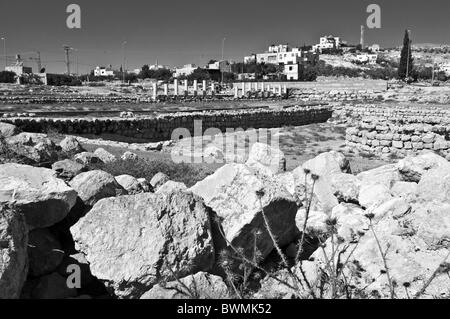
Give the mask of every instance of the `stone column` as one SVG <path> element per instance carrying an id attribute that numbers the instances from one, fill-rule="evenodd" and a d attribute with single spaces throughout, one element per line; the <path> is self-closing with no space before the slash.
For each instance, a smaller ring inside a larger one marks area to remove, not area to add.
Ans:
<path id="1" fill-rule="evenodd" d="M 280 84 L 279 83 L 278 88 L 279 94 L 282 95 L 282 85 Z"/>
<path id="2" fill-rule="evenodd" d="M 261 92 L 264 92 L 265 88 L 264 82 L 262 82 L 261 85 Z"/>
<path id="3" fill-rule="evenodd" d="M 214 96 L 215 94 L 215 86 L 214 82 L 211 82 L 211 95 Z"/>
<path id="4" fill-rule="evenodd" d="M 156 81 L 154 84 L 153 82 L 153 93 L 152 91 L 153 95 L 153 100 L 156 100 L 157 96 L 157 91 L 158 89 Z"/>
<path id="5" fill-rule="evenodd" d="M 258 82 L 256 82 L 254 83 L 255 91 L 258 91 Z"/>
<path id="6" fill-rule="evenodd" d="M 207 82 L 206 84 L 206 80 L 203 80 L 202 83 L 202 91 L 205 95 L 207 89 L 206 86 Z"/>
<path id="7" fill-rule="evenodd" d="M 164 95 L 167 96 L 168 96 L 168 91 L 169 91 L 167 82 L 165 85 L 164 83 Z"/>
<path id="8" fill-rule="evenodd" d="M 287 92 L 287 86 L 288 85 L 284 84 L 283 89 L 283 93 L 286 94 Z"/>
<path id="9" fill-rule="evenodd" d="M 188 80 L 186 79 L 184 83 L 184 90 L 187 91 L 188 91 Z"/>
<path id="10" fill-rule="evenodd" d="M 193 82 L 193 89 L 194 93 L 193 93 L 195 97 L 198 93 L 198 82 L 199 81 L 195 80 Z"/>
<path id="11" fill-rule="evenodd" d="M 238 98 L 239 96 L 239 89 L 237 85 L 238 84 L 234 84 L 234 98 Z"/>
<path id="12" fill-rule="evenodd" d="M 246 93 L 246 87 L 245 82 L 242 82 L 242 95 L 244 96 Z"/>
<path id="13" fill-rule="evenodd" d="M 174 95 L 177 96 L 178 94 L 178 79 L 174 79 Z"/>

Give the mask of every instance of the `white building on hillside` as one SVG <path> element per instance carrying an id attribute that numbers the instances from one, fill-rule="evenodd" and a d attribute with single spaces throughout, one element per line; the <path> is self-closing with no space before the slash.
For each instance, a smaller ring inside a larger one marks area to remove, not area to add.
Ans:
<path id="1" fill-rule="evenodd" d="M 323 49 L 339 49 L 342 43 L 340 37 L 335 37 L 331 35 L 327 36 L 324 36 L 320 38 L 319 43 L 313 46 L 313 50 L 316 51 L 322 52 Z"/>
<path id="2" fill-rule="evenodd" d="M 284 67 L 283 74 L 286 75 L 287 80 L 298 80 L 299 78 L 299 64 L 286 64 Z"/>
<path id="3" fill-rule="evenodd" d="M 373 53 L 377 53 L 379 52 L 381 48 L 380 45 L 376 44 L 374 44 L 370 46 L 369 45 L 368 50 L 371 51 Z"/>
<path id="4" fill-rule="evenodd" d="M 355 56 L 354 56 L 352 60 L 356 62 L 373 65 L 377 63 L 378 55 L 376 54 L 359 54 Z"/>
<path id="5" fill-rule="evenodd" d="M 156 64 L 152 64 L 154 65 L 150 65 L 149 68 L 151 70 L 169 69 L 169 66 Z"/>
<path id="6" fill-rule="evenodd" d="M 225 61 L 217 61 L 213 63 L 209 64 L 207 68 L 211 70 L 220 70 L 220 72 L 230 73 L 231 71 L 231 64 L 227 61 L 223 60 Z"/>
<path id="7" fill-rule="evenodd" d="M 281 65 L 290 64 L 294 64 L 306 62 L 311 58 L 307 51 L 303 51 L 297 47 L 291 47 L 287 44 L 280 44 L 278 45 L 273 45 L 269 46 L 268 51 L 261 53 L 253 54 L 244 58 L 244 63 L 249 63 L 253 62 L 260 63 L 267 63 Z"/>
<path id="8" fill-rule="evenodd" d="M 184 75 L 186 76 L 192 74 L 198 67 L 194 64 L 187 64 L 182 67 L 178 68 L 175 69 L 175 72 L 174 77 L 178 77 Z"/>
<path id="9" fill-rule="evenodd" d="M 101 77 L 114 76 L 114 71 L 110 68 L 103 67 L 97 66 L 94 70 L 94 76 Z"/>

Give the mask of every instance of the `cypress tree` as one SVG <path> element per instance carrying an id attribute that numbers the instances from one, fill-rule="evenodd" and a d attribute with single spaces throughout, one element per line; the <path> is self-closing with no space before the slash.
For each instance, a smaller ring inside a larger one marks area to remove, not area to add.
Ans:
<path id="1" fill-rule="evenodd" d="M 405 79 L 408 74 L 409 77 L 414 75 L 412 73 L 413 71 L 413 61 L 411 49 L 411 42 L 409 38 L 409 34 L 408 30 L 406 30 L 403 42 L 403 47 L 401 53 L 400 61 L 398 71 L 398 77 L 401 79 Z"/>

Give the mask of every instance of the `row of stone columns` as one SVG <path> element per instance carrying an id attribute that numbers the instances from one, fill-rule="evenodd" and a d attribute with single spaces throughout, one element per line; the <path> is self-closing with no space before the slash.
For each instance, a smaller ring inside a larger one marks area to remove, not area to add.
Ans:
<path id="1" fill-rule="evenodd" d="M 239 96 L 240 91 L 241 91 L 241 97 L 242 96 L 246 94 L 246 92 L 252 92 L 256 91 L 265 92 L 270 92 L 274 94 L 279 94 L 279 95 L 287 93 L 287 87 L 284 83 L 284 85 L 280 84 L 275 84 L 260 82 L 262 83 L 254 82 L 255 83 L 249 82 L 242 82 L 240 86 L 241 86 L 241 90 L 239 88 L 239 86 L 236 82 L 234 85 L 234 94 L 235 98 L 238 98 Z"/>
<path id="2" fill-rule="evenodd" d="M 173 95 L 177 97 L 180 93 L 180 84 L 178 79 L 175 79 L 173 83 Z M 158 88 L 159 90 L 157 83 L 153 83 L 152 89 L 152 93 L 153 99 L 156 99 L 158 95 Z M 187 95 L 189 91 L 188 80 L 184 80 L 182 87 L 183 90 L 185 95 Z M 206 96 L 207 88 L 207 81 L 203 79 L 202 84 L 202 88 L 201 93 Z M 194 79 L 193 84 L 193 89 L 194 95 L 197 95 L 199 90 L 198 87 L 198 81 Z M 167 96 L 169 95 L 169 84 L 165 83 L 167 84 L 163 84 L 163 87 L 164 95 Z M 213 95 L 215 92 L 215 84 L 212 82 L 210 85 L 210 89 Z"/>
<path id="3" fill-rule="evenodd" d="M 281 95 L 287 93 L 287 88 L 286 84 L 275 84 L 260 82 L 262 83 L 254 82 L 242 82 L 239 86 L 238 82 L 234 84 L 234 97 L 237 98 L 244 95 L 250 91 L 270 92 L 276 95 Z M 180 84 L 178 79 L 175 79 L 173 83 L 173 95 L 176 96 L 180 95 Z M 193 93 L 195 97 L 199 92 L 198 85 L 198 81 L 194 79 L 193 84 Z M 182 87 L 185 95 L 188 95 L 189 90 L 188 81 L 184 80 Z M 156 99 L 158 95 L 158 87 L 157 83 L 153 83 L 153 99 Z M 206 96 L 207 86 L 207 81 L 203 79 L 201 94 Z M 163 86 L 164 95 L 167 96 L 169 95 L 169 86 L 166 82 Z M 215 94 L 215 83 L 211 82 L 210 86 L 211 94 Z"/>

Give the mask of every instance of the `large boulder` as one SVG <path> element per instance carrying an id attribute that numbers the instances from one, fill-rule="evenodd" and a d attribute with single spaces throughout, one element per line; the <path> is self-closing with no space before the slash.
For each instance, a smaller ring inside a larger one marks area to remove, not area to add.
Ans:
<path id="1" fill-rule="evenodd" d="M 81 173 L 87 171 L 87 167 L 84 165 L 78 162 L 69 159 L 65 159 L 54 163 L 52 166 L 52 170 L 56 172 L 58 177 L 63 179 L 69 182 L 72 178 Z"/>
<path id="2" fill-rule="evenodd" d="M 214 263 L 214 251 L 209 214 L 202 200 L 193 194 L 182 192 L 168 193 L 155 195 L 150 193 L 104 199 L 100 201 L 75 225 L 70 229 L 76 244 L 76 249 L 84 254 L 89 263 L 92 274 L 100 280 L 117 296 L 121 298 L 138 298 L 158 282 L 171 279 L 173 274 L 179 278 L 201 271 L 208 271 Z"/>
<path id="3" fill-rule="evenodd" d="M 335 151 L 322 153 L 293 170 L 292 174 L 293 174 L 296 193 L 298 196 L 298 191 L 300 188 L 300 193 L 303 193 L 303 204 L 306 205 L 310 196 L 310 191 L 314 188 L 312 210 L 321 211 L 331 216 L 331 210 L 339 203 L 337 197 L 335 196 L 336 190 L 332 188 L 333 183 L 331 177 L 334 175 L 338 175 L 351 172 L 349 163 L 343 154 Z"/>
<path id="4" fill-rule="evenodd" d="M 358 201 L 361 206 L 365 208 L 369 208 L 373 205 L 377 205 L 392 199 L 391 193 L 388 187 L 382 184 L 369 184 L 361 187 L 358 196 Z"/>
<path id="5" fill-rule="evenodd" d="M 427 245 L 422 239 L 415 235 L 415 229 L 403 218 L 395 218 L 387 216 L 373 226 L 373 230 L 376 236 L 370 231 L 366 232 L 356 243 L 350 243 L 344 249 L 340 248 L 333 256 L 332 251 L 336 249 L 336 241 L 333 246 L 330 238 L 325 244 L 324 250 L 317 250 L 311 258 L 321 270 L 329 274 L 329 259 L 334 260 L 333 265 L 346 260 L 343 271 L 339 281 L 346 279 L 345 286 L 351 288 L 348 292 L 353 293 L 357 296 L 369 296 L 373 298 L 391 298 L 391 286 L 388 281 L 388 273 L 391 278 L 394 293 L 396 298 L 409 298 L 421 290 L 435 271 L 448 255 L 448 248 L 443 248 L 436 250 L 429 250 Z M 438 275 L 427 288 L 422 298 L 449 297 L 450 278 L 445 275 Z M 329 283 L 322 288 L 326 297 L 331 290 Z M 345 295 L 344 291 L 340 292 Z"/>
<path id="6" fill-rule="evenodd" d="M 20 134 L 12 136 L 6 139 L 6 141 L 12 150 L 19 155 L 27 158 L 37 163 L 44 164 L 50 164 L 54 162 L 58 159 L 58 148 L 53 141 L 48 138 L 46 134 L 30 133 L 20 133 Z"/>
<path id="7" fill-rule="evenodd" d="M 13 124 L 0 122 L 0 136 L 7 138 L 18 134 L 21 132 L 19 128 Z"/>
<path id="8" fill-rule="evenodd" d="M 140 193 L 144 191 L 141 185 L 137 179 L 135 177 L 128 175 L 124 175 L 116 176 L 115 178 L 119 185 L 121 185 L 130 195 Z"/>
<path id="9" fill-rule="evenodd" d="M 179 190 L 182 191 L 187 190 L 187 188 L 185 184 L 180 182 L 170 181 L 168 181 L 159 187 L 155 193 L 160 193 L 164 192 L 168 193 Z"/>
<path id="10" fill-rule="evenodd" d="M 153 287 L 140 298 L 142 299 L 230 299 L 228 288 L 221 277 L 202 272 L 199 272 L 194 275 L 189 276 L 163 284 L 158 284 Z"/>
<path id="11" fill-rule="evenodd" d="M 92 170 L 94 171 L 85 172 L 78 175 L 70 181 L 70 186 L 74 188 L 85 205 L 92 206 L 101 199 L 126 194 L 126 190 L 120 185 L 117 182 L 113 175 L 100 170 Z"/>
<path id="12" fill-rule="evenodd" d="M 70 187 L 62 180 L 56 177 L 56 173 L 50 169 L 33 167 L 32 166 L 16 164 L 4 164 L 0 166 L 0 202 L 14 204 L 24 215 L 30 229 L 48 227 L 64 219 L 76 202 L 77 194 L 75 190 Z"/>
<path id="13" fill-rule="evenodd" d="M 271 174 L 275 174 L 280 173 L 286 171 L 286 160 L 283 152 L 279 148 L 273 147 L 267 144 L 261 143 L 256 143 L 252 145 L 246 165 L 258 169 L 260 169 Z"/>
<path id="14" fill-rule="evenodd" d="M 430 250 L 444 249 L 449 247 L 450 239 L 450 203 L 433 203 L 429 202 L 427 203 L 421 203 L 413 205 L 411 213 L 404 215 L 405 223 L 412 227 L 416 236 L 424 241 Z"/>
<path id="15" fill-rule="evenodd" d="M 75 137 L 71 136 L 66 136 L 60 143 L 60 147 L 64 153 L 72 155 L 83 152 L 85 151 L 81 144 Z"/>
<path id="16" fill-rule="evenodd" d="M 361 187 L 369 185 L 380 184 L 385 186 L 389 189 L 397 182 L 402 180 L 402 177 L 396 164 L 387 164 L 389 165 L 384 165 L 377 168 L 362 172 L 356 176 L 361 180 Z"/>
<path id="17" fill-rule="evenodd" d="M 27 276 L 28 268 L 27 248 L 28 242 L 28 231 L 24 216 L 18 212 L 5 205 L 1 205 L 0 208 L 0 299 L 12 299 L 19 298 L 23 285 Z"/>
<path id="18" fill-rule="evenodd" d="M 442 166 L 448 165 L 449 163 L 446 159 L 430 151 L 429 152 L 425 152 L 415 157 L 408 157 L 399 161 L 397 165 L 399 171 L 402 176 L 404 181 L 413 182 L 418 183 L 423 175 L 428 171 L 435 168 Z"/>
<path id="19" fill-rule="evenodd" d="M 204 199 L 206 204 L 214 210 L 222 221 L 221 225 L 227 241 L 235 248 L 242 248 L 248 256 L 254 255 L 255 247 L 261 254 L 262 258 L 266 257 L 274 248 L 274 244 L 270 236 L 264 221 L 262 211 L 266 217 L 271 231 L 280 246 L 287 245 L 294 239 L 296 231 L 295 218 L 297 207 L 295 200 L 282 185 L 278 184 L 275 179 L 263 174 L 259 175 L 243 164 L 227 164 L 208 177 L 194 185 L 190 190 Z"/>
<path id="20" fill-rule="evenodd" d="M 84 165 L 99 164 L 104 162 L 96 155 L 90 152 L 82 152 L 77 154 L 73 157 L 74 161 Z"/>
<path id="21" fill-rule="evenodd" d="M 366 214 L 373 214 L 373 221 L 377 222 L 381 220 L 387 216 L 390 216 L 397 219 L 403 217 L 411 211 L 411 206 L 404 198 L 398 197 L 390 199 L 386 199 L 385 201 L 381 201 L 371 206 L 366 210 Z"/>
<path id="22" fill-rule="evenodd" d="M 303 206 L 306 206 L 311 200 L 311 209 L 314 210 L 323 212 L 330 215 L 332 210 L 339 202 L 335 194 L 335 190 L 332 189 L 331 176 L 336 173 L 321 175 L 310 171 L 310 169 L 300 166 L 293 171 L 294 188 L 294 197 L 302 202 Z M 287 188 L 292 190 L 292 185 Z M 311 191 L 313 192 L 311 197 Z"/>
<path id="23" fill-rule="evenodd" d="M 358 202 L 358 197 L 361 185 L 360 181 L 355 175 L 342 173 L 338 173 L 336 174 L 332 174 L 330 177 L 331 190 L 338 200 L 344 202 L 354 202 L 352 203 Z"/>
<path id="24" fill-rule="evenodd" d="M 302 169 L 308 169 L 312 173 L 317 175 L 320 177 L 327 177 L 332 174 L 341 173 L 350 173 L 351 171 L 349 162 L 343 154 L 339 152 L 333 151 L 322 153 L 310 160 L 309 160 L 302 165 Z"/>
<path id="25" fill-rule="evenodd" d="M 414 182 L 408 182 L 401 181 L 394 183 L 394 184 L 391 189 L 391 192 L 393 196 L 403 198 L 408 201 L 413 201 L 416 199 L 418 191 L 418 184 Z"/>
<path id="26" fill-rule="evenodd" d="M 160 187 L 170 180 L 168 176 L 165 174 L 161 172 L 158 172 L 158 173 L 154 175 L 150 181 L 151 186 L 152 186 L 154 191 L 155 191 Z"/>
<path id="27" fill-rule="evenodd" d="M 337 234 L 339 238 L 347 242 L 351 242 L 359 238 L 361 234 L 368 230 L 368 220 L 365 216 L 364 211 L 361 207 L 353 204 L 339 204 L 338 206 L 334 207 L 332 212 L 332 216 L 336 221 L 336 226 Z"/>
<path id="28" fill-rule="evenodd" d="M 29 233 L 29 243 L 28 247 L 29 265 L 29 275 L 36 277 L 52 273 L 57 268 L 64 258 L 64 252 L 62 249 L 61 245 L 52 233 L 47 229 L 35 229 Z"/>
<path id="29" fill-rule="evenodd" d="M 94 151 L 94 155 L 95 155 L 99 158 L 105 163 L 111 163 L 117 161 L 117 157 L 112 154 L 104 149 L 103 148 L 99 148 Z"/>
<path id="30" fill-rule="evenodd" d="M 319 235 L 328 235 L 329 231 L 329 223 L 334 219 L 336 223 L 335 227 L 337 231 L 337 235 L 343 240 L 350 242 L 357 238 L 360 234 L 368 229 L 367 219 L 364 215 L 364 210 L 355 204 L 343 204 L 341 203 L 332 209 L 331 216 L 321 211 L 310 210 L 307 222 L 306 219 L 306 209 L 304 208 L 299 209 L 296 218 L 297 227 L 302 231 L 306 220 L 306 226 L 305 233 L 312 237 L 316 237 Z"/>
<path id="31" fill-rule="evenodd" d="M 425 173 L 420 180 L 418 187 L 418 196 L 419 200 L 427 202 L 439 202 L 450 203 L 450 163 L 447 164 L 430 170 Z"/>

